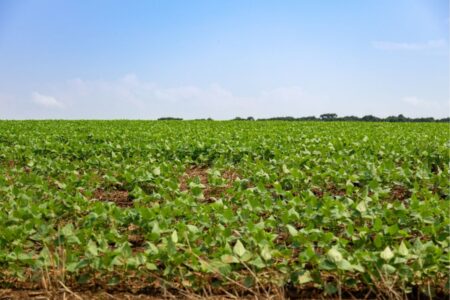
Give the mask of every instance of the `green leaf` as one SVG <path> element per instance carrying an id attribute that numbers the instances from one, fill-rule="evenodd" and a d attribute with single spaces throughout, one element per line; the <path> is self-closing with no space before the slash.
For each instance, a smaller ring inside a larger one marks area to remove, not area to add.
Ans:
<path id="1" fill-rule="evenodd" d="M 175 244 L 178 242 L 178 235 L 176 230 L 172 232 L 171 239 Z"/>
<path id="2" fill-rule="evenodd" d="M 254 256 L 251 252 L 247 251 L 245 251 L 244 256 L 243 254 L 240 258 L 240 261 L 245 262 L 246 262 L 253 258 Z"/>
<path id="3" fill-rule="evenodd" d="M 261 255 L 264 260 L 266 260 L 266 261 L 271 259 L 272 257 L 271 252 L 268 246 L 266 245 L 265 244 L 261 250 Z"/>
<path id="4" fill-rule="evenodd" d="M 31 254 L 25 253 L 20 253 L 17 255 L 17 259 L 21 261 L 33 260 L 33 256 Z"/>
<path id="5" fill-rule="evenodd" d="M 382 228 L 382 226 L 383 224 L 381 219 L 377 217 L 378 218 L 375 218 L 373 226 L 373 230 L 376 232 L 380 231 Z"/>
<path id="6" fill-rule="evenodd" d="M 335 248 L 331 248 L 327 253 L 328 258 L 332 261 L 332 262 L 337 263 L 343 260 L 343 257 L 341 253 Z"/>
<path id="7" fill-rule="evenodd" d="M 336 293 L 338 290 L 335 284 L 331 283 L 325 283 L 325 292 L 327 295 L 331 295 Z"/>
<path id="8" fill-rule="evenodd" d="M 61 230 L 61 232 L 64 236 L 68 237 L 73 235 L 74 234 L 73 230 L 74 230 L 73 224 L 71 223 L 66 224 Z"/>
<path id="9" fill-rule="evenodd" d="M 362 273 L 365 272 L 365 269 L 362 265 L 358 264 L 353 264 L 352 267 L 353 269 Z"/>
<path id="10" fill-rule="evenodd" d="M 409 251 L 404 242 L 405 241 L 402 241 L 398 249 L 398 253 L 403 256 L 407 256 L 409 255 Z"/>
<path id="11" fill-rule="evenodd" d="M 153 169 L 152 173 L 157 176 L 159 176 L 161 173 L 160 167 L 157 167 Z"/>
<path id="12" fill-rule="evenodd" d="M 391 235 L 395 235 L 399 230 L 399 228 L 397 224 L 393 224 L 395 225 L 390 226 L 387 228 L 387 232 Z"/>
<path id="13" fill-rule="evenodd" d="M 386 261 L 388 261 L 394 257 L 394 254 L 388 245 L 380 254 L 380 257 Z"/>
<path id="14" fill-rule="evenodd" d="M 298 235 L 298 230 L 294 227 L 293 226 L 288 224 L 289 225 L 286 225 L 287 228 L 290 234 L 290 235 L 294 237 Z"/>
<path id="15" fill-rule="evenodd" d="M 161 232 L 158 222 L 154 222 L 152 229 L 152 233 L 153 233 L 159 236 Z"/>
<path id="16" fill-rule="evenodd" d="M 364 201 L 361 201 L 356 207 L 356 208 L 359 212 L 363 213 L 367 211 L 367 207 Z"/>
<path id="17" fill-rule="evenodd" d="M 348 271 L 352 271 L 353 269 L 353 268 L 352 264 L 348 261 L 344 259 L 341 260 L 335 263 L 337 264 L 338 269 Z"/>
<path id="18" fill-rule="evenodd" d="M 397 270 L 395 267 L 389 264 L 383 264 L 382 267 L 383 272 L 390 274 L 394 274 Z"/>
<path id="19" fill-rule="evenodd" d="M 250 264 L 260 269 L 265 268 L 266 266 L 266 265 L 263 261 L 258 255 L 256 258 L 250 261 L 249 260 L 249 264 Z"/>
<path id="20" fill-rule="evenodd" d="M 309 271 L 305 271 L 304 273 L 298 276 L 298 282 L 299 284 L 303 284 L 313 281 L 313 279 Z"/>
<path id="21" fill-rule="evenodd" d="M 87 249 L 89 253 L 95 256 L 99 255 L 98 254 L 98 250 L 97 245 L 93 240 L 89 240 L 88 244 L 87 245 Z"/>
<path id="22" fill-rule="evenodd" d="M 293 208 L 291 208 L 288 212 L 289 216 L 291 216 L 295 217 L 296 220 L 300 219 L 300 216 L 297 211 Z"/>
<path id="23" fill-rule="evenodd" d="M 157 266 L 153 263 L 151 263 L 147 262 L 145 265 L 146 269 L 151 270 L 158 270 Z"/>
<path id="24" fill-rule="evenodd" d="M 76 271 L 78 266 L 78 262 L 73 262 L 66 265 L 66 270 L 69 272 L 74 272 Z"/>
<path id="25" fill-rule="evenodd" d="M 221 256 L 221 261 L 228 264 L 234 263 L 238 263 L 239 261 L 236 257 L 228 254 L 225 254 Z"/>
<path id="26" fill-rule="evenodd" d="M 198 227 L 193 225 L 188 224 L 187 227 L 190 232 L 194 233 L 198 233 L 199 231 Z"/>
<path id="27" fill-rule="evenodd" d="M 159 249 L 155 246 L 156 245 L 150 242 L 146 242 L 146 243 L 148 247 L 145 251 L 146 254 L 149 255 L 155 255 L 159 253 Z"/>
<path id="28" fill-rule="evenodd" d="M 379 233 L 377 233 L 374 240 L 374 243 L 377 248 L 381 248 L 383 245 L 384 238 L 383 240 L 383 235 Z"/>
<path id="29" fill-rule="evenodd" d="M 233 252 L 239 256 L 241 257 L 245 254 L 246 250 L 240 240 L 238 240 L 235 245 L 233 249 Z"/>

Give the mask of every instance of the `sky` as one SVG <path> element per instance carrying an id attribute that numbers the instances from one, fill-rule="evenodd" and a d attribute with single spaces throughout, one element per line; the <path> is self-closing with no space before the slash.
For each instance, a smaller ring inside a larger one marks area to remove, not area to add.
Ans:
<path id="1" fill-rule="evenodd" d="M 199 118 L 229 119 L 234 117 L 315 116 L 325 113 L 362 116 L 371 114 L 381 117 L 402 114 L 411 117 L 448 117 L 450 113 L 449 68 L 449 0 L 314 0 L 253 1 L 249 0 L 176 0 L 123 1 L 113 0 L 0 0 L 0 119 L 153 119 L 170 116 L 188 119 Z"/>

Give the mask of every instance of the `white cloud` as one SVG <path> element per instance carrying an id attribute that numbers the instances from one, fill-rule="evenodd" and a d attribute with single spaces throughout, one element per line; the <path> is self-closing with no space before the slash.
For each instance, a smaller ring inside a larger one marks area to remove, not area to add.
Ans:
<path id="1" fill-rule="evenodd" d="M 427 116 L 446 116 L 449 108 L 448 104 L 441 98 L 431 101 L 412 96 L 379 100 L 379 95 L 363 94 L 357 99 L 350 97 L 342 101 L 342 95 L 337 94 L 329 95 L 320 91 L 313 93 L 298 85 L 286 86 L 249 91 L 245 94 L 237 93 L 216 83 L 203 86 L 194 85 L 162 86 L 153 82 L 143 80 L 132 73 L 114 80 L 94 80 L 74 79 L 69 81 L 53 84 L 49 90 L 39 89 L 40 93 L 33 93 L 34 101 L 44 107 L 67 108 L 39 110 L 20 103 L 20 97 L 4 97 L 7 111 L 0 111 L 0 116 L 20 116 L 24 118 L 112 119 L 154 119 L 165 116 L 181 117 L 187 119 L 201 118 L 230 119 L 237 116 L 262 118 L 278 116 L 317 116 L 326 112 L 334 112 L 340 116 L 373 114 L 381 117 L 390 115 L 403 114 L 410 117 Z M 2 97 L 0 97 L 0 109 L 2 105 Z"/>
<path id="2" fill-rule="evenodd" d="M 252 95 L 238 95 L 216 83 L 205 86 L 186 85 L 171 87 L 164 87 L 152 82 L 143 81 L 133 74 L 128 74 L 119 79 L 110 81 L 102 80 L 90 80 L 74 79 L 61 86 L 54 86 L 52 92 L 57 98 L 62 100 L 70 110 L 70 114 L 85 118 L 155 118 L 163 116 L 179 116 L 185 118 L 211 117 L 219 119 L 226 119 L 238 116 L 247 116 L 302 115 L 306 113 L 320 113 L 320 101 L 308 101 L 303 89 L 298 86 L 281 87 L 257 92 Z"/>
<path id="3" fill-rule="evenodd" d="M 417 108 L 439 108 L 440 106 L 441 105 L 437 102 L 433 101 L 427 101 L 423 99 L 421 99 L 415 96 L 407 96 L 402 99 L 403 102 Z"/>
<path id="4" fill-rule="evenodd" d="M 437 40 L 430 40 L 426 42 L 420 43 L 397 42 L 383 41 L 376 41 L 372 42 L 372 46 L 378 49 L 385 50 L 409 50 L 413 51 L 433 49 L 445 47 L 446 43 L 445 39 L 439 39 Z"/>
<path id="5" fill-rule="evenodd" d="M 48 108 L 63 108 L 64 106 L 64 104 L 55 98 L 51 96 L 44 95 L 40 93 L 36 92 L 33 92 L 32 95 L 32 101 L 40 106 Z"/>
<path id="6" fill-rule="evenodd" d="M 278 99 L 278 101 L 293 101 L 298 100 L 304 97 L 306 95 L 305 94 L 302 88 L 297 86 L 290 86 L 288 87 L 284 87 L 278 88 L 271 90 L 262 92 L 261 95 L 262 98 L 274 99 Z"/>

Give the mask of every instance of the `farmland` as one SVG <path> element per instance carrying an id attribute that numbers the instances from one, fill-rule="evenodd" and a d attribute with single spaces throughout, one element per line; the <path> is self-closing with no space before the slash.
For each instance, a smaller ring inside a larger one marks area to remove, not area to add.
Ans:
<path id="1" fill-rule="evenodd" d="M 0 289 L 49 290 L 64 287 L 73 291 L 92 289 L 158 295 L 261 295 L 284 294 L 341 296 L 399 298 L 409 295 L 442 296 L 449 292 L 450 239 L 449 192 L 449 124 L 244 121 L 0 121 Z"/>

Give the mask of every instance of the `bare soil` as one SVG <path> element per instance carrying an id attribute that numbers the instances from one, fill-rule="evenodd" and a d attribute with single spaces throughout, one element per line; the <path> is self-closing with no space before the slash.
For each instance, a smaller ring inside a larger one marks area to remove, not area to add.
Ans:
<path id="1" fill-rule="evenodd" d="M 311 191 L 316 197 L 321 198 L 326 194 L 332 195 L 333 197 L 340 196 L 344 196 L 346 195 L 346 191 L 342 189 L 337 188 L 334 184 L 327 184 L 325 188 L 324 189 L 316 188 L 312 188 Z"/>
<path id="2" fill-rule="evenodd" d="M 411 196 L 411 192 L 405 187 L 400 185 L 394 185 L 391 189 L 391 200 L 403 201 L 410 197 Z"/>
<path id="3" fill-rule="evenodd" d="M 223 186 L 214 186 L 210 184 L 208 178 L 208 174 L 209 168 L 202 166 L 191 166 L 186 169 L 184 174 L 180 178 L 180 190 L 185 191 L 189 190 L 189 182 L 193 180 L 198 177 L 201 184 L 205 186 L 203 192 L 206 202 L 211 202 L 214 198 L 219 197 L 225 193 L 228 188 L 232 187 L 234 181 L 239 177 L 238 173 L 234 170 L 226 170 L 221 174 L 222 178 L 226 180 L 226 184 Z"/>
<path id="4" fill-rule="evenodd" d="M 117 206 L 122 207 L 132 207 L 133 205 L 133 201 L 131 197 L 129 196 L 129 192 L 125 190 L 115 190 L 107 191 L 103 189 L 98 189 L 94 191 L 94 199 L 96 199 L 100 201 L 108 202 L 112 202 L 116 204 Z"/>
<path id="5" fill-rule="evenodd" d="M 150 300 L 161 299 L 161 296 L 155 297 L 157 296 L 145 295 L 141 294 L 137 295 L 128 293 L 110 293 L 103 291 L 91 291 L 75 292 L 63 289 L 58 291 L 32 290 L 20 290 L 4 289 L 0 289 L 0 300 L 26 300 L 30 299 L 37 300 L 84 300 L 92 299 L 93 300 L 119 299 L 138 300 Z"/>
<path id="6" fill-rule="evenodd" d="M 342 291 L 342 297 L 326 295 L 320 290 L 311 287 L 307 287 L 302 290 L 293 288 L 284 291 L 284 293 L 280 291 L 273 293 L 261 293 L 246 295 L 233 295 L 232 293 L 220 295 L 216 295 L 180 294 L 174 294 L 170 293 L 162 294 L 136 294 L 124 292 L 104 291 L 71 291 L 69 288 L 52 291 L 40 290 L 22 290 L 0 289 L 0 300 L 95 300 L 120 300 L 124 299 L 129 300 L 145 300 L 168 299 L 201 299 L 214 300 L 237 299 L 255 300 L 262 299 L 280 300 L 285 299 L 326 299 L 330 300 L 341 299 L 345 300 L 350 299 L 394 299 L 394 297 L 390 298 L 373 290 L 363 291 Z M 430 299 L 428 296 L 414 289 L 413 293 L 406 295 L 404 299 Z M 443 292 L 434 295 L 433 299 L 448 299 L 448 295 Z"/>

